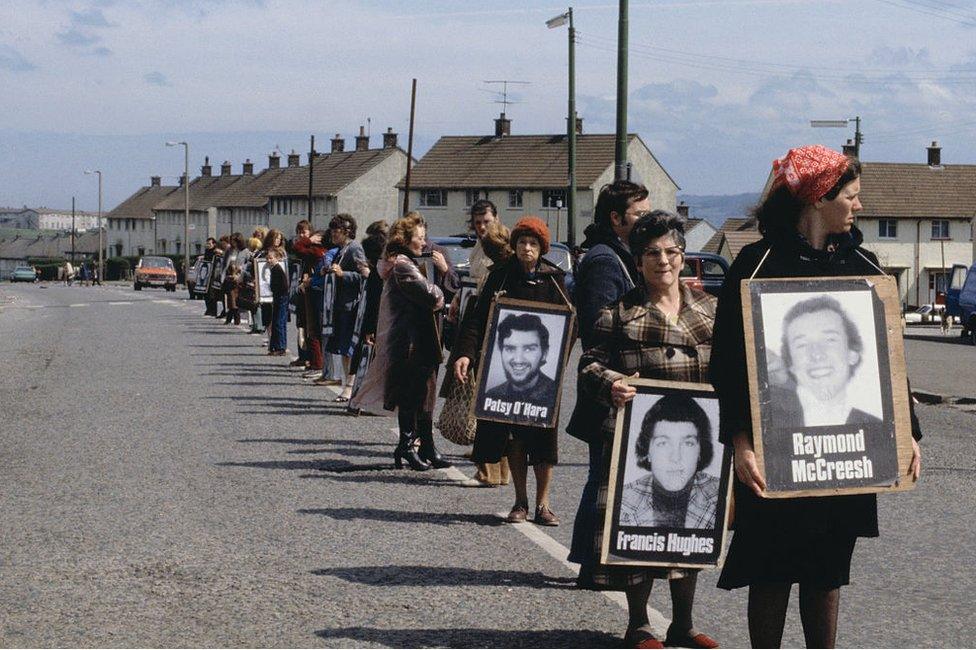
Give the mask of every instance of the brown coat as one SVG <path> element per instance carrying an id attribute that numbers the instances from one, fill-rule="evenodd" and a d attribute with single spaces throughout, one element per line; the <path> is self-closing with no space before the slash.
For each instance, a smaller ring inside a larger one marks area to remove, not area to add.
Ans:
<path id="1" fill-rule="evenodd" d="M 440 342 L 435 325 L 434 312 L 443 308 L 444 298 L 441 288 L 426 280 L 412 257 L 401 253 L 391 260 L 382 260 L 378 266 L 379 275 L 384 281 L 377 324 L 375 354 L 366 377 L 359 391 L 350 403 L 350 407 L 375 412 L 380 409 L 417 408 L 432 413 L 436 396 L 436 373 L 441 360 Z"/>

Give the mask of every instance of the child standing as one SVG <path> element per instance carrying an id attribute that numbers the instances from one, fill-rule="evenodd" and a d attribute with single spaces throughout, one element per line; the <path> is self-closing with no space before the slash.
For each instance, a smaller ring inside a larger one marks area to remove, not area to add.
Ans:
<path id="1" fill-rule="evenodd" d="M 228 266 L 227 272 L 223 281 L 222 288 L 226 309 L 226 317 L 224 323 L 229 325 L 232 321 L 236 325 L 240 325 L 240 315 L 238 305 L 238 299 L 241 280 L 239 273 L 239 268 L 237 264 L 232 262 Z"/>
<path id="2" fill-rule="evenodd" d="M 267 251 L 266 255 L 268 268 L 270 269 L 270 281 L 273 300 L 272 305 L 272 312 L 271 335 L 269 339 L 269 356 L 281 356 L 286 355 L 288 310 L 289 286 L 288 274 L 280 263 L 284 256 L 282 251 L 276 247 Z"/>

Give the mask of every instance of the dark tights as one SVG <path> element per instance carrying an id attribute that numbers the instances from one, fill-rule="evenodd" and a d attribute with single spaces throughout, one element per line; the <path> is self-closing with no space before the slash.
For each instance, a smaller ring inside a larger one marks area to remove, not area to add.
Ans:
<path id="1" fill-rule="evenodd" d="M 420 410 L 408 410 L 401 408 L 398 411 L 398 423 L 401 436 L 409 433 L 411 437 L 428 432 L 432 432 L 432 413 L 427 412 Z"/>
<path id="2" fill-rule="evenodd" d="M 785 583 L 750 585 L 748 604 L 748 619 L 751 644 L 753 648 L 777 648 L 781 646 L 787 608 L 792 585 Z M 839 588 L 827 589 L 800 584 L 799 597 L 801 621 L 807 648 L 835 648 L 839 603 Z"/>
<path id="3" fill-rule="evenodd" d="M 669 585 L 672 603 L 672 626 L 676 631 L 685 632 L 693 629 L 693 620 L 692 615 L 697 579 L 697 572 L 693 572 L 685 578 L 669 580 Z M 628 628 L 633 630 L 648 625 L 647 604 L 654 580 L 649 580 L 644 583 L 628 588 L 626 592 L 629 619 Z"/>

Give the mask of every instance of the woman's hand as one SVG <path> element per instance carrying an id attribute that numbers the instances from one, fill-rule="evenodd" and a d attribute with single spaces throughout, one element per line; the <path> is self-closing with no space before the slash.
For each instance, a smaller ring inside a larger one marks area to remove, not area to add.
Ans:
<path id="1" fill-rule="evenodd" d="M 734 452 L 734 469 L 740 481 L 758 496 L 762 497 L 767 485 L 759 470 L 756 460 L 753 443 L 749 435 L 741 432 L 733 438 Z"/>
<path id="2" fill-rule="evenodd" d="M 920 448 L 916 440 L 912 439 L 913 456 L 909 468 L 909 473 L 912 477 L 914 482 L 919 479 L 921 471 L 921 453 Z"/>
<path id="3" fill-rule="evenodd" d="M 311 235 L 310 234 L 309 239 L 310 241 L 315 244 L 320 244 L 322 241 L 322 234 L 320 233 L 315 233 Z"/>
<path id="4" fill-rule="evenodd" d="M 375 344 L 375 334 L 367 334 L 364 338 L 365 343 L 371 346 Z"/>
<path id="5" fill-rule="evenodd" d="M 442 274 L 448 273 L 449 267 L 447 261 L 444 256 L 440 251 L 434 250 L 431 255 L 432 260 L 437 270 Z"/>
<path id="6" fill-rule="evenodd" d="M 331 268 L 332 272 L 334 273 L 337 278 L 339 278 L 343 277 L 343 271 L 339 265 L 337 264 L 333 264 Z"/>
<path id="7" fill-rule="evenodd" d="M 456 380 L 463 384 L 467 383 L 467 375 L 471 360 L 467 357 L 460 357 L 455 361 L 454 368 L 454 375 Z"/>
<path id="8" fill-rule="evenodd" d="M 636 396 L 637 392 L 636 388 L 625 383 L 623 378 L 614 382 L 611 387 L 611 399 L 614 406 L 621 409 L 625 404 Z M 631 376 L 630 378 L 639 378 L 639 372 Z"/>

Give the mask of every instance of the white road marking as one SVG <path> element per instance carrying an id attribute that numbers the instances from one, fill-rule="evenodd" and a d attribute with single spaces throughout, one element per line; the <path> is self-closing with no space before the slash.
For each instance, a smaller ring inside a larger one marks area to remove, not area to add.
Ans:
<path id="1" fill-rule="evenodd" d="M 570 550 L 542 531 L 541 528 L 530 522 L 509 526 L 517 530 L 538 546 L 551 557 L 573 573 L 578 573 L 578 564 L 570 562 L 566 559 Z M 665 639 L 670 622 L 661 612 L 652 607 L 647 607 L 650 628 L 658 639 Z M 625 595 L 621 592 L 601 591 L 605 597 L 625 611 L 628 609 Z M 460 483 L 467 481 L 469 477 L 454 466 L 448 468 L 437 470 Z M 396 427 L 392 427 L 391 432 L 398 436 L 400 430 Z M 501 519 L 507 518 L 508 512 L 497 513 Z"/>
<path id="2" fill-rule="evenodd" d="M 176 301 L 168 299 L 163 299 L 159 300 L 152 300 L 151 302 L 155 303 L 156 304 L 178 304 Z"/>
<path id="3" fill-rule="evenodd" d="M 130 301 L 111 301 L 107 304 L 112 305 L 129 305 L 134 304 Z"/>
<path id="4" fill-rule="evenodd" d="M 68 306 L 73 308 L 78 307 L 86 307 L 91 305 L 88 303 L 76 303 L 74 304 L 69 304 Z"/>

